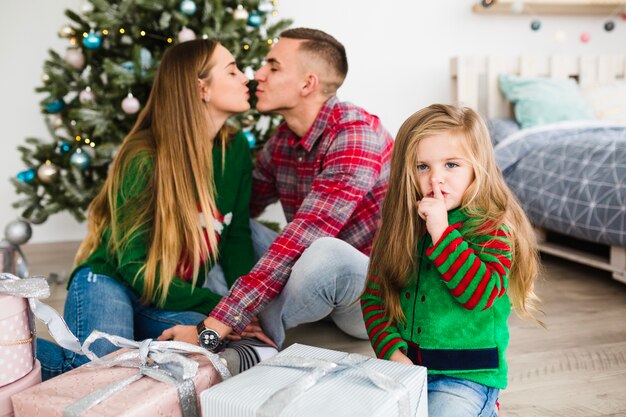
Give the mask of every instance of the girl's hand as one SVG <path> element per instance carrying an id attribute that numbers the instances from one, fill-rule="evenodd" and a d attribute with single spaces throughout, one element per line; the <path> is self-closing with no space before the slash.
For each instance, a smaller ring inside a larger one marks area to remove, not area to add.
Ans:
<path id="1" fill-rule="evenodd" d="M 421 200 L 417 202 L 417 208 L 419 216 L 425 220 L 428 232 L 431 236 L 433 243 L 437 243 L 448 226 L 447 209 L 446 210 L 445 200 L 440 188 L 439 184 L 436 180 L 432 180 L 433 197 L 425 197 Z"/>
<path id="2" fill-rule="evenodd" d="M 413 365 L 413 362 L 404 354 L 398 349 L 399 350 L 394 351 L 388 360 L 392 361 Z"/>

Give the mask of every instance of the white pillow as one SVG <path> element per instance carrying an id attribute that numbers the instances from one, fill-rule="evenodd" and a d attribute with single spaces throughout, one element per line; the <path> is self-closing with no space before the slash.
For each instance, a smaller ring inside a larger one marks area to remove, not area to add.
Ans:
<path id="1" fill-rule="evenodd" d="M 583 96 L 591 106 L 595 115 L 599 120 L 616 121 L 626 121 L 626 80 L 622 81 L 614 81 L 607 83 L 593 85 L 580 89 Z"/>

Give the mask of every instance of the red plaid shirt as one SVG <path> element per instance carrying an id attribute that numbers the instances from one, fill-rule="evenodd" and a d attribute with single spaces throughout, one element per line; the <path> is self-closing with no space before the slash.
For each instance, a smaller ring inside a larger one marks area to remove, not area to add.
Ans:
<path id="1" fill-rule="evenodd" d="M 257 159 L 253 176 L 251 215 L 256 216 L 268 205 L 280 199 L 288 224 L 249 274 L 239 279 L 210 315 L 240 332 L 263 307 L 279 294 L 290 275 L 292 267 L 304 251 L 317 239 L 328 236 L 341 239 L 368 255 L 379 223 L 383 199 L 387 190 L 393 139 L 376 117 L 351 104 L 339 102 L 336 97 L 331 97 L 322 108 L 312 126 L 303 138 L 298 137 L 284 123 L 266 144 Z"/>

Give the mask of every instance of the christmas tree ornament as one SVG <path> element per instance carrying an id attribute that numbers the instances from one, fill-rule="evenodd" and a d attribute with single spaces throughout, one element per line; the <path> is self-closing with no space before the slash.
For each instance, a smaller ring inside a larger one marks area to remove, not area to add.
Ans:
<path id="1" fill-rule="evenodd" d="M 20 172 L 16 175 L 16 178 L 21 181 L 27 184 L 31 184 L 34 180 L 36 176 L 36 170 L 31 168 Z"/>
<path id="2" fill-rule="evenodd" d="M 256 138 L 254 134 L 250 130 L 246 130 L 242 132 L 245 136 L 250 148 L 252 149 L 256 144 Z"/>
<path id="3" fill-rule="evenodd" d="M 120 39 L 120 43 L 124 45 L 132 45 L 133 43 L 133 38 L 128 35 L 123 35 Z"/>
<path id="4" fill-rule="evenodd" d="M 180 43 L 196 39 L 196 35 L 194 31 L 184 26 L 178 34 L 177 38 Z"/>
<path id="5" fill-rule="evenodd" d="M 73 28 L 72 28 L 68 25 L 64 25 L 58 32 L 58 36 L 61 38 L 69 39 L 73 37 L 75 37 L 76 33 Z"/>
<path id="6" fill-rule="evenodd" d="M 56 179 L 58 175 L 59 171 L 58 167 L 50 162 L 51 161 L 46 161 L 44 164 L 40 165 L 37 171 L 37 177 L 41 182 L 45 184 L 49 184 L 53 183 Z"/>
<path id="7" fill-rule="evenodd" d="M 85 63 L 85 58 L 80 48 L 69 48 L 66 52 L 64 59 L 70 66 L 76 69 L 82 69 Z"/>
<path id="8" fill-rule="evenodd" d="M 604 27 L 605 31 L 609 32 L 613 31 L 615 27 L 615 23 L 612 20 L 605 22 Z"/>
<path id="9" fill-rule="evenodd" d="M 67 142 L 62 140 L 58 140 L 57 143 L 56 152 L 61 155 L 67 154 L 72 148 L 72 146 Z"/>
<path id="10" fill-rule="evenodd" d="M 83 40 L 83 44 L 86 48 L 91 49 L 97 49 L 101 46 L 102 40 L 102 36 L 94 31 L 90 31 L 84 38 Z"/>
<path id="11" fill-rule="evenodd" d="M 58 129 L 62 127 L 63 125 L 63 121 L 62 117 L 58 114 L 56 114 L 52 116 L 50 120 L 50 123 L 54 129 Z"/>
<path id="12" fill-rule="evenodd" d="M 123 62 L 119 65 L 129 72 L 134 72 L 134 63 L 131 61 L 127 61 Z"/>
<path id="13" fill-rule="evenodd" d="M 262 24 L 262 19 L 260 14 L 255 12 L 251 12 L 253 13 L 250 13 L 247 20 L 247 24 L 250 26 L 254 27 L 258 27 Z"/>
<path id="14" fill-rule="evenodd" d="M 188 16 L 190 16 L 194 15 L 197 9 L 197 7 L 194 1 L 190 0 L 183 0 L 180 4 L 179 8 L 182 13 Z"/>
<path id="15" fill-rule="evenodd" d="M 139 100 L 135 98 L 132 94 L 133 93 L 128 93 L 127 97 L 122 101 L 121 106 L 122 110 L 127 114 L 135 114 L 140 109 L 140 105 Z"/>
<path id="16" fill-rule="evenodd" d="M 21 219 L 17 219 L 9 223 L 5 228 L 5 237 L 8 242 L 14 245 L 18 246 L 23 244 L 27 242 L 32 236 L 32 229 L 29 223 Z"/>
<path id="17" fill-rule="evenodd" d="M 524 11 L 524 1 L 522 0 L 515 0 L 515 2 L 511 4 L 511 13 L 516 14 L 522 14 Z"/>
<path id="18" fill-rule="evenodd" d="M 28 219 L 31 224 L 38 225 L 43 223 L 47 220 L 48 216 L 43 207 L 41 206 L 36 206 L 33 210 L 28 218 Z"/>
<path id="19" fill-rule="evenodd" d="M 79 100 L 81 104 L 86 104 L 93 103 L 95 100 L 95 95 L 89 86 L 86 87 L 86 88 L 79 93 Z"/>
<path id="20" fill-rule="evenodd" d="M 271 2 L 267 1 L 261 1 L 258 6 L 257 8 L 258 12 L 262 14 L 266 14 L 273 11 L 274 7 Z"/>
<path id="21" fill-rule="evenodd" d="M 538 31 L 541 27 L 541 21 L 537 20 L 533 20 L 531 23 L 531 29 L 534 31 Z"/>
<path id="22" fill-rule="evenodd" d="M 65 102 L 61 99 L 60 99 L 49 102 L 46 106 L 46 111 L 49 113 L 58 113 L 63 110 L 65 106 Z"/>
<path id="23" fill-rule="evenodd" d="M 86 15 L 87 14 L 89 14 L 93 12 L 95 7 L 94 6 L 90 1 L 86 1 L 82 4 L 81 8 L 81 12 Z"/>
<path id="24" fill-rule="evenodd" d="M 249 15 L 248 11 L 241 5 L 238 5 L 236 9 L 234 10 L 233 15 L 233 19 L 236 20 L 247 20 Z"/>
<path id="25" fill-rule="evenodd" d="M 89 167 L 91 159 L 89 155 L 85 152 L 84 152 L 79 148 L 71 155 L 70 160 L 70 164 L 74 167 L 83 170 Z"/>
<path id="26" fill-rule="evenodd" d="M 152 56 L 151 52 L 147 49 L 143 47 L 140 51 L 140 60 L 142 71 L 142 73 L 145 73 L 145 71 L 151 68 L 153 63 Z"/>
<path id="27" fill-rule="evenodd" d="M 590 40 L 591 36 L 589 32 L 584 32 L 580 35 L 580 39 L 582 43 L 588 43 Z"/>

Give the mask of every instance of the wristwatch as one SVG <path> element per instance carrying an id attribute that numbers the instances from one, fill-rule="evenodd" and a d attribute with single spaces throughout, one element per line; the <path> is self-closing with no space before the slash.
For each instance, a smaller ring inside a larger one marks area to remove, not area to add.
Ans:
<path id="1" fill-rule="evenodd" d="M 206 327 L 203 320 L 196 325 L 198 336 L 198 341 L 201 346 L 212 352 L 216 350 L 221 343 L 221 337 L 218 332 L 212 329 Z"/>

